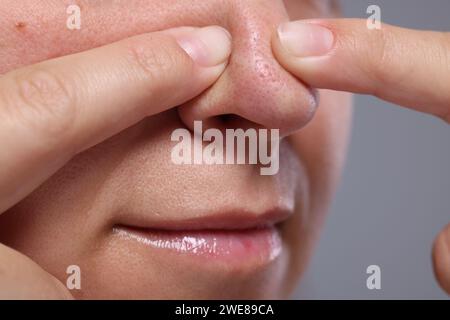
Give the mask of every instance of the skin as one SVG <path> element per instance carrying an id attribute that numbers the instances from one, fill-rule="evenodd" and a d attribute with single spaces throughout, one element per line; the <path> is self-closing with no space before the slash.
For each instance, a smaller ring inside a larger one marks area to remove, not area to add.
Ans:
<path id="1" fill-rule="evenodd" d="M 81 1 L 83 24 L 79 33 L 65 29 L 67 1 L 38 2 L 30 0 L 18 5 L 13 1 L 2 2 L 2 24 L 9 32 L 2 33 L 1 67 L 2 110 L 1 139 L 3 148 L 11 151 L 1 155 L 0 164 L 4 170 L 0 179 L 1 198 L 0 233 L 2 265 L 0 276 L 3 298 L 67 298 L 69 293 L 65 288 L 67 266 L 77 264 L 82 270 L 82 290 L 70 291 L 74 298 L 287 298 L 305 268 L 336 185 L 344 159 L 351 112 L 349 94 L 323 90 L 319 109 L 309 88 L 282 67 L 272 54 L 271 39 L 279 23 L 290 20 L 287 11 L 304 18 L 333 15 L 332 8 L 312 1 L 233 0 L 221 1 L 126 1 L 126 11 L 120 2 L 99 5 L 97 1 Z M 161 250 L 154 250 L 116 236 L 111 230 L 134 212 L 143 212 L 150 219 L 180 219 L 209 214 L 218 209 L 256 212 L 255 219 L 263 210 L 279 207 L 293 210 L 295 214 L 280 226 L 283 246 L 282 255 L 269 263 L 245 263 L 230 265 L 211 262 L 205 263 Z M 242 128 L 257 127 L 278 128 L 285 138 L 280 151 L 280 172 L 273 176 L 261 176 L 254 166 L 176 166 L 169 159 L 171 148 L 170 135 L 175 128 L 192 127 L 192 119 L 202 119 L 204 124 L 224 128 Z M 232 37 L 232 54 L 221 68 L 210 69 L 200 68 L 179 48 L 177 40 L 187 29 L 155 32 L 184 26 L 201 27 L 218 25 L 227 29 Z"/>
<path id="2" fill-rule="evenodd" d="M 83 271 L 83 290 L 71 292 L 77 298 L 282 298 L 289 294 L 305 267 L 334 191 L 344 159 L 351 112 L 349 94 L 321 89 L 319 109 L 311 101 L 306 83 L 322 88 L 372 93 L 391 101 L 390 96 L 382 94 L 395 82 L 390 78 L 406 61 L 396 61 L 384 79 L 375 91 L 369 86 L 355 90 L 354 84 L 377 71 L 375 53 L 373 60 L 361 25 L 348 25 L 343 29 L 327 25 L 339 37 L 333 52 L 314 65 L 284 52 L 276 33 L 278 25 L 289 20 L 331 15 L 330 7 L 311 1 L 173 1 L 169 7 L 166 1 L 128 1 L 126 11 L 117 4 L 99 7 L 88 0 L 82 3 L 88 26 L 80 36 L 56 26 L 64 19 L 57 14 L 60 1 L 37 5 L 29 0 L 29 16 L 11 1 L 2 21 L 16 32 L 3 34 L 2 43 L 11 44 L 1 48 L 3 73 L 37 62 L 89 49 L 134 35 L 186 25 L 193 26 L 219 25 L 226 28 L 232 36 L 233 52 L 224 70 L 206 71 L 193 63 L 175 43 L 180 30 L 164 34 L 148 34 L 86 53 L 5 74 L 1 79 L 2 112 L 9 112 L 11 121 L 1 124 L 0 137 L 9 152 L 0 158 L 1 168 L 7 168 L 0 177 L 1 203 L 4 212 L 0 217 L 0 240 L 7 246 L 0 247 L 0 283 L 6 298 L 66 298 L 70 296 L 61 284 L 66 278 L 65 267 L 77 263 Z M 147 248 L 122 241 L 113 235 L 111 227 L 122 219 L 121 213 L 145 208 L 149 215 L 187 217 L 216 205 L 225 207 L 231 203 L 245 203 L 252 210 L 262 203 L 268 207 L 283 204 L 294 208 L 295 214 L 282 225 L 283 254 L 274 262 L 262 265 L 241 265 L 238 269 L 209 267 L 160 252 L 147 253 Z M 227 127 L 258 127 L 279 128 L 285 137 L 280 153 L 280 174 L 263 178 L 250 166 L 214 167 L 176 167 L 162 155 L 171 148 L 168 138 L 173 129 L 191 125 L 194 118 L 216 125 L 223 125 L 225 115 Z M 80 105 L 54 103 L 54 91 L 38 90 L 38 100 L 24 99 L 17 89 L 17 74 L 27 78 L 37 68 L 61 75 L 62 82 L 78 79 L 75 92 L 86 93 Z M 139 73 L 124 78 L 135 65 L 128 65 L 129 41 L 152 53 L 145 56 L 151 71 L 143 76 Z M 436 241 L 435 259 L 438 278 L 444 288 L 448 262 L 447 237 L 443 236 Z M 353 65 L 355 56 L 363 56 L 344 80 L 344 86 L 336 65 Z M 66 120 L 67 115 L 81 106 L 86 106 L 83 121 Z M 446 104 L 434 104 L 432 111 L 419 105 L 420 110 L 432 113 Z M 360 44 L 349 60 L 351 42 Z M 443 90 L 429 90 L 430 98 L 440 96 Z M 150 82 L 147 75 L 159 75 L 160 83 Z M 54 105 L 69 106 L 63 114 L 54 109 Z M 89 81 L 96 78 L 107 79 L 99 86 Z M 435 61 L 428 61 L 426 67 L 442 67 Z M 400 39 L 414 37 L 415 33 L 397 35 Z M 106 21 L 133 21 L 124 25 Z M 422 73 L 419 83 L 429 83 Z M 164 64 L 166 56 L 177 57 Z M 27 39 L 27 46 L 16 45 Z M 122 88 L 119 95 L 111 88 Z M 16 20 L 26 20 L 25 27 Z M 107 77 L 101 70 L 111 70 Z M 357 42 L 350 37 L 361 35 Z M 181 92 L 174 97 L 175 87 Z M 432 39 L 430 45 L 442 40 Z M 409 63 L 419 59 L 413 56 Z"/>
<path id="3" fill-rule="evenodd" d="M 323 27 L 333 33 L 333 45 L 323 52 L 311 56 L 295 55 L 280 41 L 281 37 L 277 35 L 272 38 L 274 54 L 282 65 L 293 74 L 307 83 L 315 87 L 365 94 L 369 94 L 412 110 L 432 115 L 450 124 L 450 32 L 443 32 L 411 30 L 383 24 L 379 30 L 368 30 L 365 20 L 349 19 L 338 19 L 336 20 L 314 20 L 293 22 L 293 24 L 310 24 Z M 432 257 L 436 277 L 443 290 L 450 294 L 450 225 L 447 225 L 436 238 L 433 247 Z M 316 42 L 315 48 L 320 47 Z"/>

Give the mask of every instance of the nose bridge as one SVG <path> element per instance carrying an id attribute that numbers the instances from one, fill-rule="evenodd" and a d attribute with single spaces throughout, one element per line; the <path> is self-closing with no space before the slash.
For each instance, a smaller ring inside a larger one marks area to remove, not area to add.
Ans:
<path id="1" fill-rule="evenodd" d="M 205 120 L 216 116 L 233 114 L 264 127 L 280 129 L 283 136 L 305 125 L 311 118 L 314 112 L 316 104 L 313 92 L 280 66 L 272 54 L 271 39 L 279 24 L 289 19 L 281 0 L 249 0 L 243 1 L 237 0 L 228 2 L 226 22 L 226 27 L 233 36 L 233 52 L 227 68 L 217 82 L 205 93 L 189 103 L 180 108 L 180 114 L 188 126 L 195 120 Z"/>

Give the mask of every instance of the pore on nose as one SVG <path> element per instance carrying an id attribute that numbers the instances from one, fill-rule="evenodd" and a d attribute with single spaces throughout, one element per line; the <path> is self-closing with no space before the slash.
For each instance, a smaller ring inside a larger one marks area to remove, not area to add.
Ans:
<path id="1" fill-rule="evenodd" d="M 227 25 L 223 26 L 229 30 L 233 38 L 233 51 L 226 69 L 222 75 L 212 87 L 193 100 L 179 107 L 179 115 L 187 127 L 192 128 L 195 120 L 202 120 L 208 127 L 218 119 L 227 119 L 227 124 L 236 127 L 260 126 L 271 129 L 280 129 L 280 133 L 283 137 L 303 127 L 311 120 L 317 105 L 314 90 L 306 86 L 288 72 L 276 61 L 271 48 L 271 39 L 279 24 L 288 19 L 285 10 L 274 11 L 269 9 L 271 5 L 251 7 L 256 1 L 239 1 L 240 5 L 234 5 L 233 9 L 228 11 Z M 236 123 L 230 124 L 230 118 Z"/>

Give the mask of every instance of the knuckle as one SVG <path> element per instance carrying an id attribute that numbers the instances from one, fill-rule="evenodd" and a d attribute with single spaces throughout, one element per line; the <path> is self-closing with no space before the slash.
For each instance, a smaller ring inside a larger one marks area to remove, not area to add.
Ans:
<path id="1" fill-rule="evenodd" d="M 391 87 L 396 86 L 410 77 L 415 71 L 416 65 L 407 61 L 407 63 L 401 63 L 398 58 L 410 54 L 411 51 L 420 52 L 421 48 L 420 44 L 415 44 L 408 41 L 403 41 L 401 33 L 397 30 L 386 25 L 379 30 L 371 31 L 371 37 L 368 42 L 364 58 L 368 63 L 362 64 L 365 68 L 363 71 L 370 79 L 373 85 L 370 94 L 379 97 L 386 87 Z"/>
<path id="2" fill-rule="evenodd" d="M 394 84 L 401 80 L 408 75 L 410 71 L 408 65 L 405 66 L 393 65 L 398 59 L 398 55 L 402 53 L 401 43 L 395 40 L 395 35 L 387 28 L 382 28 L 382 29 L 374 31 L 374 35 L 370 42 L 369 50 L 371 51 L 366 53 L 370 55 L 366 61 L 370 61 L 370 70 L 366 70 L 368 75 L 372 76 L 375 85 L 373 94 L 378 95 L 378 92 L 381 87 Z"/>
<path id="3" fill-rule="evenodd" d="M 441 55 L 442 57 L 441 62 L 442 70 L 447 77 L 450 75 L 450 32 L 444 32 L 446 33 L 442 33 L 443 40 L 440 42 L 442 43 L 441 48 Z M 450 85 L 448 81 L 446 81 L 446 88 L 445 88 L 448 93 L 450 93 Z M 450 100 L 449 103 L 450 105 Z"/>
<path id="4" fill-rule="evenodd" d="M 67 133 L 72 127 L 74 123 L 76 115 L 75 91 L 68 81 L 61 78 L 58 73 L 48 69 L 42 69 L 36 68 L 24 74 L 20 74 L 15 77 L 15 93 L 12 98 L 11 111 L 15 118 L 24 125 L 33 130 L 39 135 L 44 135 L 44 138 L 58 138 L 59 135 Z"/>
<path id="5" fill-rule="evenodd" d="M 437 36 L 436 58 L 439 66 L 441 66 L 445 72 L 446 72 L 450 71 L 450 32 L 446 33 L 442 32 L 440 32 Z"/>
<path id="6" fill-rule="evenodd" d="M 445 94 L 440 95 L 440 101 L 438 101 L 439 105 L 443 106 L 443 111 L 439 116 L 448 124 L 450 124 L 450 84 L 448 80 L 450 79 L 450 32 L 440 32 L 436 35 L 438 36 L 437 46 L 435 56 L 436 61 L 433 62 L 438 66 L 439 74 L 443 76 L 438 76 L 438 79 L 445 79 L 438 84 L 438 88 L 436 89 Z"/>
<path id="7" fill-rule="evenodd" d="M 140 37 L 132 40 L 129 46 L 129 55 L 132 65 L 136 68 L 139 78 L 143 77 L 146 82 L 151 85 L 151 90 L 157 91 L 164 90 L 170 83 L 175 74 L 179 77 L 182 77 L 184 72 L 192 66 L 191 60 L 185 55 L 172 39 L 157 35 L 152 35 L 144 38 Z"/>

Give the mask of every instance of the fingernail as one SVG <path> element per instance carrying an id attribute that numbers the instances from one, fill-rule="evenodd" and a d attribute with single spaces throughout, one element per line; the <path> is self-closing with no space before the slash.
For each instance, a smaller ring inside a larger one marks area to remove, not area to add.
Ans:
<path id="1" fill-rule="evenodd" d="M 329 29 L 317 24 L 307 23 L 299 21 L 285 23 L 279 26 L 278 31 L 278 35 L 281 43 L 286 50 L 292 55 L 298 57 L 306 57 L 321 56 L 326 54 L 333 48 L 334 42 L 334 35 Z"/>
<path id="2" fill-rule="evenodd" d="M 196 63 L 204 67 L 211 67 L 219 65 L 225 62 L 231 53 L 231 34 L 225 29 L 218 26 L 211 26 L 197 29 L 177 39 L 179 44 Z"/>

